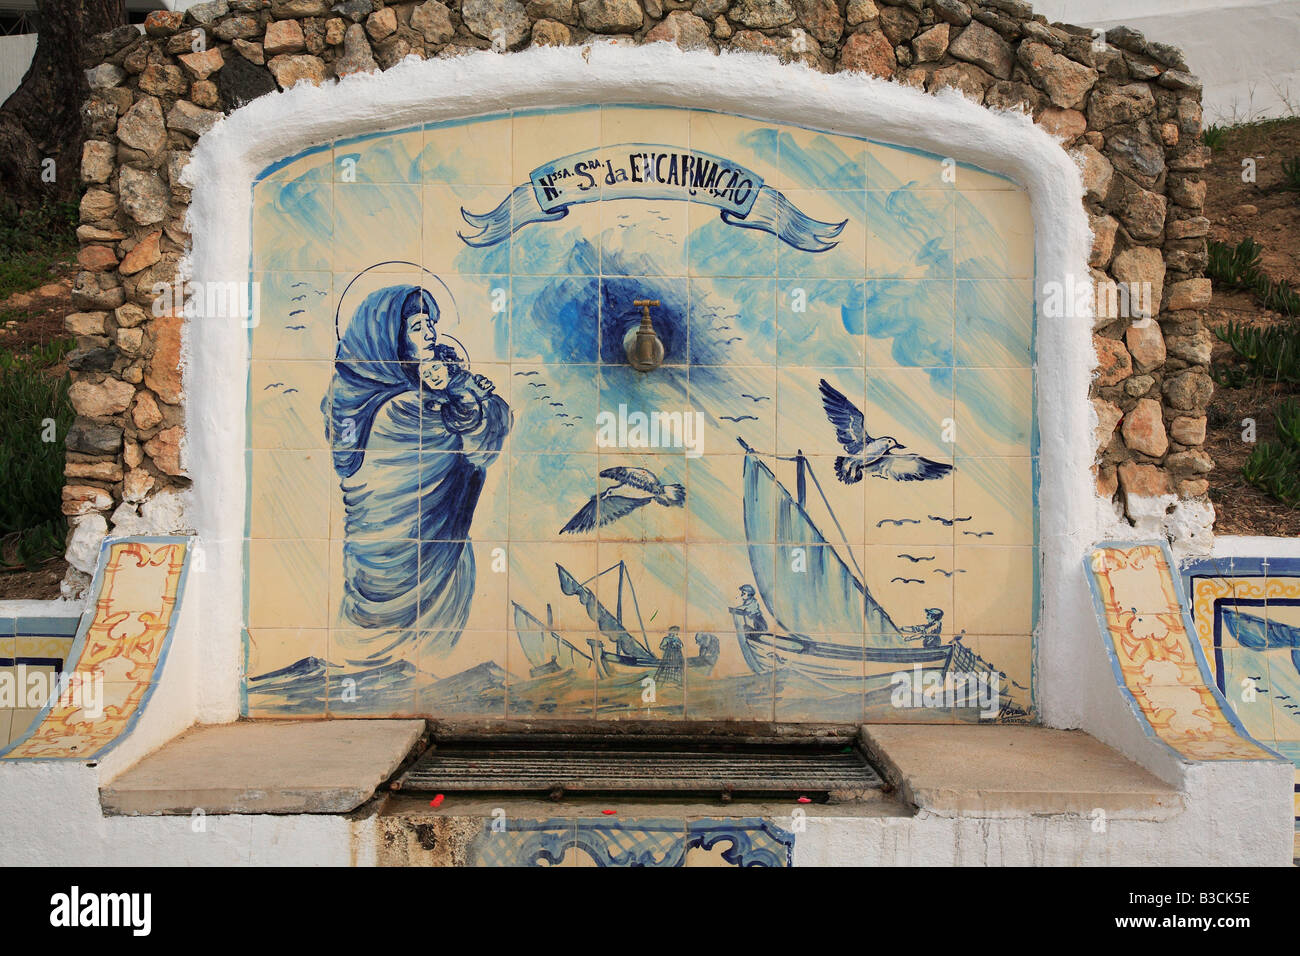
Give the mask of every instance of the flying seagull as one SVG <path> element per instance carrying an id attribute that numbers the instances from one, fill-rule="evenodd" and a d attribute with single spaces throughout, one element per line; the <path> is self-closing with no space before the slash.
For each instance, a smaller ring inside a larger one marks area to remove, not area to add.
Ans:
<path id="1" fill-rule="evenodd" d="M 955 516 L 952 518 L 945 518 L 940 516 L 926 515 L 930 520 L 938 522 L 947 527 L 952 527 L 957 522 L 971 521 L 973 516 Z"/>
<path id="2" fill-rule="evenodd" d="M 952 471 L 952 465 L 933 461 L 915 454 L 895 454 L 896 450 L 906 447 L 890 436 L 873 437 L 867 434 L 863 412 L 823 378 L 819 384 L 826 416 L 836 428 L 836 438 L 849 454 L 835 459 L 835 474 L 845 484 L 857 484 L 867 473 L 875 477 L 909 481 L 937 479 Z"/>
<path id="3" fill-rule="evenodd" d="M 600 477 L 613 479 L 615 483 L 592 497 L 582 509 L 569 520 L 560 533 L 578 533 L 611 523 L 627 515 L 652 501 L 665 506 L 682 507 L 685 501 L 686 489 L 680 484 L 673 483 L 665 484 L 652 472 L 645 468 L 616 466 L 600 471 Z"/>

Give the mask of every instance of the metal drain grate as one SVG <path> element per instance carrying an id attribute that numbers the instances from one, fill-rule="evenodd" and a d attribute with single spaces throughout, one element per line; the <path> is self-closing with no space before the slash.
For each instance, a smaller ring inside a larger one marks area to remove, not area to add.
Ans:
<path id="1" fill-rule="evenodd" d="M 556 798 L 568 794 L 658 794 L 723 796 L 821 795 L 838 799 L 853 798 L 883 787 L 883 781 L 861 751 L 850 740 L 732 744 L 684 740 L 639 744 L 621 740 L 614 742 L 573 741 L 566 744 L 548 741 L 497 743 L 490 742 L 434 744 L 398 781 L 397 789 L 421 792 L 505 792 L 543 794 Z"/>

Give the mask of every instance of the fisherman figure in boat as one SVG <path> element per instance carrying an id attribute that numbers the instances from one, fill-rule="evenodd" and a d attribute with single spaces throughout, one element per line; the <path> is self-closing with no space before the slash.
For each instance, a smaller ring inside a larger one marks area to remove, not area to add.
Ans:
<path id="1" fill-rule="evenodd" d="M 746 584 L 739 587 L 740 599 L 739 606 L 729 608 L 730 612 L 741 615 L 745 623 L 745 629 L 751 633 L 765 633 L 768 629 L 767 623 L 761 609 L 753 586 Z"/>
<path id="2" fill-rule="evenodd" d="M 923 648 L 934 648 L 939 646 L 941 642 L 941 635 L 943 611 L 937 608 L 927 608 L 925 611 L 927 620 L 925 624 L 904 626 L 899 629 L 915 636 L 904 638 L 909 641 L 921 639 Z"/>
<path id="3" fill-rule="evenodd" d="M 661 662 L 655 673 L 655 681 L 658 683 L 682 685 L 684 660 L 679 626 L 673 625 L 661 641 L 659 646 Z"/>
<path id="4" fill-rule="evenodd" d="M 720 643 L 718 637 L 712 633 L 701 632 L 694 635 L 698 650 L 698 654 L 691 659 L 692 666 L 701 667 L 712 667 L 716 662 L 720 654 Z"/>

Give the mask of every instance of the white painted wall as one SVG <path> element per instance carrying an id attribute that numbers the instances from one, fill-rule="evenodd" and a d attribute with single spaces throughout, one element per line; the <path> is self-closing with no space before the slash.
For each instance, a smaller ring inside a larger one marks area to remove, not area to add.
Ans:
<path id="1" fill-rule="evenodd" d="M 1147 18 L 1258 5 L 1259 0 L 1038 0 L 1033 3 L 1035 12 L 1044 15 L 1049 21 L 1083 24 L 1104 20 L 1120 20 L 1126 18 Z"/>
<path id="2" fill-rule="evenodd" d="M 1048 19 L 1103 29 L 1123 24 L 1143 32 L 1149 38 L 1182 48 L 1190 68 L 1204 83 L 1203 106 L 1206 124 L 1228 124 L 1261 118 L 1300 115 L 1300 2 L 1293 0 L 1135 0 L 1040 0 L 1034 8 Z"/>

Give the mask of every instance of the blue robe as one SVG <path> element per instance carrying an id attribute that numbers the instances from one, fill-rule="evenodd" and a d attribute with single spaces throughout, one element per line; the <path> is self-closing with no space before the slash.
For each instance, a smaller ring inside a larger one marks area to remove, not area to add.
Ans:
<path id="1" fill-rule="evenodd" d="M 322 406 L 333 438 L 335 471 L 339 474 L 345 509 L 343 557 L 344 587 L 340 609 L 342 618 L 366 632 L 356 643 L 359 653 L 346 662 L 353 665 L 374 665 L 414 656 L 416 649 L 446 651 L 456 644 L 469 616 L 475 582 L 475 566 L 469 531 L 488 468 L 497 455 L 511 426 L 511 413 L 505 400 L 478 387 L 464 369 L 454 367 L 446 388 L 435 392 L 422 384 L 405 335 L 405 318 L 419 310 L 436 322 L 437 310 L 427 292 L 405 285 L 375 292 L 361 304 L 337 350 L 333 387 Z"/>

